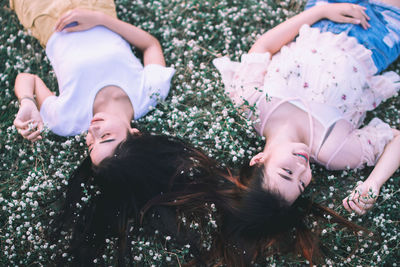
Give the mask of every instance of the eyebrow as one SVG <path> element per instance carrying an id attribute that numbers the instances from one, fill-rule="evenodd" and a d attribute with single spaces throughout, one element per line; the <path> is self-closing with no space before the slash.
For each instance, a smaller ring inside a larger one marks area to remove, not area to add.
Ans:
<path id="1" fill-rule="evenodd" d="M 290 181 L 294 180 L 293 179 L 287 176 L 280 173 L 277 173 L 284 179 Z"/>
<path id="2" fill-rule="evenodd" d="M 106 139 L 108 140 L 100 141 L 99 144 L 100 144 L 112 142 L 116 140 L 117 139 Z M 91 153 L 93 149 L 93 148 L 89 150 L 89 154 L 91 154 Z"/>
<path id="3" fill-rule="evenodd" d="M 293 179 L 287 176 L 280 173 L 278 173 L 282 178 L 289 181 L 293 181 Z M 303 193 L 304 191 L 300 185 L 298 185 L 298 186 L 300 193 Z"/>
<path id="4" fill-rule="evenodd" d="M 108 139 L 106 140 L 98 142 L 101 144 L 106 143 L 107 143 L 115 141 L 115 139 Z"/>

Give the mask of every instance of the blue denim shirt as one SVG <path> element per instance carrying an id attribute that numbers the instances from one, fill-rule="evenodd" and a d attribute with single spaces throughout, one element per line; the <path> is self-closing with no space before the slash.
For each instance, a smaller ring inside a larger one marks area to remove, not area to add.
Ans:
<path id="1" fill-rule="evenodd" d="M 322 32 L 328 31 L 337 34 L 344 32 L 349 36 L 355 37 L 359 43 L 363 45 L 367 48 L 372 51 L 372 58 L 378 70 L 377 73 L 379 73 L 385 69 L 394 61 L 395 61 L 400 53 L 400 8 L 396 7 L 374 0 L 309 0 L 306 6 L 306 10 L 319 2 L 338 3 L 351 3 L 360 5 L 366 7 L 366 14 L 370 17 L 369 24 L 372 26 L 365 31 L 360 25 L 338 23 L 325 19 L 315 23 L 312 27 L 320 28 Z"/>

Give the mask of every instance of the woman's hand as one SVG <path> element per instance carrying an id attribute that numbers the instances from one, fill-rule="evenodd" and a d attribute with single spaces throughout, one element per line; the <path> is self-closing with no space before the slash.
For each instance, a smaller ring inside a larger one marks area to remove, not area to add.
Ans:
<path id="1" fill-rule="evenodd" d="M 88 10 L 84 9 L 73 9 L 63 14 L 57 22 L 54 30 L 59 32 L 64 30 L 66 32 L 71 32 L 82 31 L 87 30 L 101 24 L 101 17 L 102 13 L 95 11 Z"/>
<path id="2" fill-rule="evenodd" d="M 357 186 L 350 195 L 343 200 L 343 205 L 346 210 L 350 212 L 354 212 L 353 211 L 359 215 L 364 215 L 368 210 L 372 208 L 378 197 L 380 189 L 380 187 L 373 182 L 367 180 L 363 182 L 359 182 Z"/>
<path id="3" fill-rule="evenodd" d="M 372 207 L 378 197 L 381 186 L 387 181 L 400 166 L 400 131 L 396 129 L 392 129 L 394 138 L 385 146 L 385 148 L 383 152 L 370 175 L 363 183 L 359 184 L 353 192 L 348 197 L 343 200 L 343 205 L 349 212 L 353 211 L 361 215 L 366 213 L 366 211 Z"/>
<path id="4" fill-rule="evenodd" d="M 365 12 L 366 8 L 362 6 L 356 4 L 344 3 L 336 3 L 332 4 L 326 4 L 319 6 L 324 9 L 324 17 L 332 21 L 340 23 L 346 23 L 359 24 L 365 29 L 369 28 L 370 24 L 368 23 L 369 17 Z"/>
<path id="5" fill-rule="evenodd" d="M 24 99 L 21 101 L 21 105 L 14 121 L 14 124 L 20 134 L 25 138 L 33 142 L 42 139 L 41 135 L 40 135 L 43 129 L 43 122 L 39 112 L 34 102 L 28 99 Z"/>

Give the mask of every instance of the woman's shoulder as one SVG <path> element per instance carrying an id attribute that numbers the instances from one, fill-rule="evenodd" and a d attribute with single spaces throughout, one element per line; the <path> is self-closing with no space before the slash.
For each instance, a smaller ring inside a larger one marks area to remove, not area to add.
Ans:
<path id="1" fill-rule="evenodd" d="M 264 79 L 270 60 L 270 53 L 257 53 L 243 54 L 240 62 L 230 60 L 228 57 L 217 58 L 212 61 L 214 65 L 219 72 L 224 86 L 225 93 L 229 96 L 236 106 L 240 106 L 244 104 L 254 105 L 263 94 Z"/>

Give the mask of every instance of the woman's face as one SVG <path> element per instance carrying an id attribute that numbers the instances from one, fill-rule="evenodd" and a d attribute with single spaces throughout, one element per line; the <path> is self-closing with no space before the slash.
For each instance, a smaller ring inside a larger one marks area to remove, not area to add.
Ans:
<path id="1" fill-rule="evenodd" d="M 93 118 L 90 124 L 86 138 L 86 143 L 88 147 L 90 156 L 93 164 L 97 165 L 105 158 L 111 156 L 114 152 L 118 144 L 125 140 L 127 136 L 127 132 L 133 133 L 140 132 L 136 129 L 130 127 L 129 123 L 117 116 L 111 114 L 105 113 L 97 113 Z"/>
<path id="2" fill-rule="evenodd" d="M 293 203 L 309 184 L 311 180 L 311 171 L 309 161 L 309 148 L 303 143 L 289 143 L 280 144 L 276 146 L 270 147 L 265 151 L 257 155 L 251 160 L 250 165 L 257 163 L 263 163 L 265 168 L 265 173 L 263 187 L 266 189 L 273 189 L 279 192 L 288 202 Z"/>

